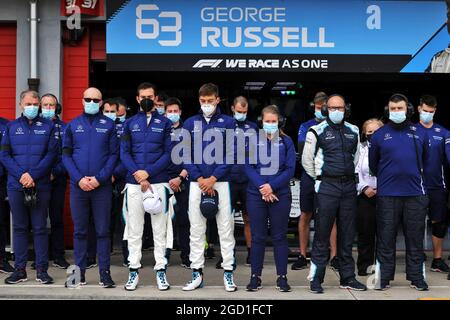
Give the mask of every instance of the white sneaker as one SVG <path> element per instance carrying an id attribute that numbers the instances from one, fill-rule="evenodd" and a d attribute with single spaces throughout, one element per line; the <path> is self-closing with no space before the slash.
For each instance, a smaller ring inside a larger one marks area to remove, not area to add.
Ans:
<path id="1" fill-rule="evenodd" d="M 237 287 L 234 282 L 233 273 L 232 271 L 225 271 L 224 274 L 224 278 L 223 276 L 225 290 L 228 292 L 233 292 L 237 290 Z"/>
<path id="2" fill-rule="evenodd" d="M 181 289 L 184 291 L 190 291 L 194 290 L 198 288 L 202 288 L 203 286 L 203 277 L 201 273 L 197 271 L 194 271 L 192 274 L 192 279 Z"/>
<path id="3" fill-rule="evenodd" d="M 133 271 L 129 273 L 129 275 L 128 282 L 124 285 L 125 290 L 129 291 L 133 291 L 136 290 L 137 287 L 139 282 L 139 276 L 138 272 L 134 271 Z"/>
<path id="4" fill-rule="evenodd" d="M 157 285 L 159 290 L 164 291 L 169 289 L 170 288 L 170 284 L 168 283 L 165 270 L 158 270 L 156 273 L 156 279 Z"/>

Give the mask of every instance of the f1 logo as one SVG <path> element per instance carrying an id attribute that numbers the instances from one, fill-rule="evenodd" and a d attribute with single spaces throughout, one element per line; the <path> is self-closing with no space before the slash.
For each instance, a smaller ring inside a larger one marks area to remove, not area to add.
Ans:
<path id="1" fill-rule="evenodd" d="M 197 61 L 193 67 L 194 68 L 201 68 L 205 67 L 216 68 L 220 65 L 223 60 L 221 59 L 202 59 L 198 61 Z"/>
<path id="2" fill-rule="evenodd" d="M 182 17 L 180 13 L 175 11 L 171 12 L 167 11 L 161 11 L 157 18 L 171 18 L 175 19 L 175 25 L 164 25 L 160 27 L 160 23 L 157 19 L 149 18 L 143 18 L 143 13 L 146 11 L 159 11 L 159 7 L 157 5 L 149 4 L 142 4 L 136 7 L 136 36 L 140 39 L 157 39 L 161 32 L 166 33 L 175 33 L 175 40 L 159 40 L 158 43 L 162 46 L 178 46 L 182 41 L 181 26 L 182 28 Z M 152 26 L 152 32 L 143 32 L 143 26 Z"/>

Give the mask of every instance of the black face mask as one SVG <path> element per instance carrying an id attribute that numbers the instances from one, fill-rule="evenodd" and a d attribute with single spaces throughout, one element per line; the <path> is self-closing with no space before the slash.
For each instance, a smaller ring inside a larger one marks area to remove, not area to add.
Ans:
<path id="1" fill-rule="evenodd" d="M 141 99 L 140 105 L 141 109 L 146 113 L 150 112 L 153 109 L 154 105 L 154 101 L 150 99 L 146 98 L 142 100 Z"/>

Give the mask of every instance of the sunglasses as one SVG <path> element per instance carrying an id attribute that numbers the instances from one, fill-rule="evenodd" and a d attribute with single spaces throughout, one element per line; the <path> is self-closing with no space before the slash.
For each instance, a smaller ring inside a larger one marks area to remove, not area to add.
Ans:
<path id="1" fill-rule="evenodd" d="M 98 103 L 102 100 L 101 99 L 89 98 L 84 98 L 84 101 L 88 103 L 89 103 L 93 101 L 94 103 Z"/>

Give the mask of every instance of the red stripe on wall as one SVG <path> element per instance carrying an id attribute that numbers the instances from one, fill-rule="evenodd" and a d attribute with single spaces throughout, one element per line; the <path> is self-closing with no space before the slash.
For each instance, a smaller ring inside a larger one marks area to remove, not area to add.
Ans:
<path id="1" fill-rule="evenodd" d="M 17 29 L 15 24 L 0 24 L 0 102 L 0 117 L 6 118 L 12 120 L 16 118 L 16 43 L 17 35 L 16 31 Z"/>

